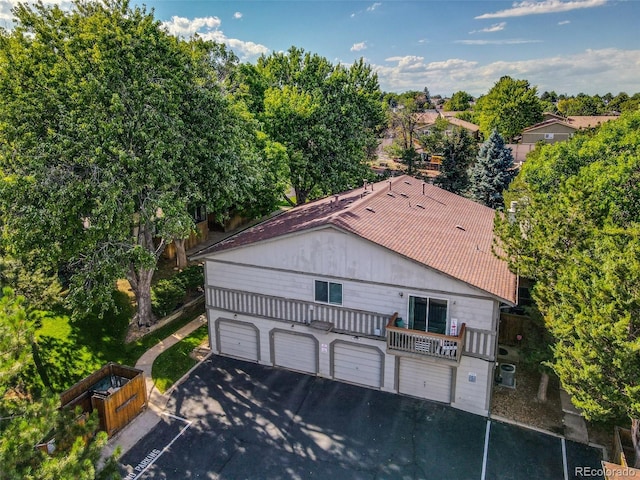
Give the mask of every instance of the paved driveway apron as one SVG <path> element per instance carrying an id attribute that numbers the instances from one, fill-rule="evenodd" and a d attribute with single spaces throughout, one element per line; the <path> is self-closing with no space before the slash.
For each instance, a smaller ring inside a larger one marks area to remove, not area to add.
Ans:
<path id="1" fill-rule="evenodd" d="M 197 368 L 186 382 L 174 392 L 162 421 L 121 459 L 123 476 L 128 480 L 197 478 L 218 479 L 471 479 L 475 480 L 506 479 L 522 480 L 582 478 L 573 474 L 576 466 L 599 467 L 600 454 L 598 450 L 568 442 L 563 446 L 559 438 L 495 422 L 488 423 L 485 418 L 433 403 L 222 357 L 213 356 Z"/>

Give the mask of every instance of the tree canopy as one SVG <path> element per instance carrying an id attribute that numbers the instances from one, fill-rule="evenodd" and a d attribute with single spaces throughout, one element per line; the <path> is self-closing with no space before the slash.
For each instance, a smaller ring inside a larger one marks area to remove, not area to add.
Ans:
<path id="1" fill-rule="evenodd" d="M 438 175 L 434 180 L 434 185 L 457 194 L 462 195 L 466 193 L 469 186 L 469 169 L 475 160 L 477 153 L 477 148 L 476 141 L 466 129 L 462 128 L 454 128 L 452 134 L 444 138 L 443 146 L 441 151 L 443 158 Z"/>
<path id="2" fill-rule="evenodd" d="M 255 185 L 260 182 L 260 152 L 255 146 L 256 126 L 223 95 L 212 61 L 220 51 L 214 44 L 197 40 L 185 42 L 167 34 L 151 14 L 140 8 L 130 8 L 127 0 L 106 0 L 101 3 L 76 2 L 70 12 L 40 4 L 33 7 L 21 5 L 16 9 L 17 28 L 0 36 L 0 191 L 0 213 L 5 252 L 48 272 L 67 271 L 71 279 L 69 300 L 87 309 L 96 304 L 109 307 L 114 279 L 127 276 L 136 295 L 139 323 L 153 322 L 150 304 L 150 281 L 158 258 L 169 241 L 187 237 L 193 228 L 192 207 L 205 204 L 211 212 L 222 212 L 239 203 L 252 199 Z"/>
<path id="3" fill-rule="evenodd" d="M 286 151 L 289 180 L 295 191 L 298 205 L 309 199 L 341 191 L 361 183 L 370 173 L 366 163 L 377 147 L 377 133 L 384 120 L 377 77 L 361 59 L 349 67 L 332 64 L 324 57 L 291 46 L 287 52 L 261 56 L 256 66 L 244 65 L 240 73 L 240 91 L 253 110 L 270 140 L 284 146 Z"/>
<path id="4" fill-rule="evenodd" d="M 523 129 L 542 120 L 542 104 L 539 98 L 535 87 L 530 87 L 527 80 L 516 80 L 504 75 L 491 89 L 487 94 L 479 98 L 474 109 L 478 123 L 486 139 L 493 130 L 497 130 L 503 138 L 509 141 L 521 133 Z"/>
<path id="5" fill-rule="evenodd" d="M 530 156 L 506 194 L 506 200 L 519 202 L 510 220 L 497 217 L 496 232 L 513 270 L 536 281 L 532 294 L 554 339 L 552 368 L 558 375 L 564 387 L 588 419 L 606 419 L 631 418 L 637 452 L 640 414 L 640 289 L 636 280 L 640 273 L 640 112 L 624 114 L 620 119 L 602 125 L 596 132 L 576 135 L 571 141 L 540 147 Z"/>
<path id="6" fill-rule="evenodd" d="M 471 101 L 473 101 L 473 97 L 465 91 L 458 91 L 453 94 L 451 98 L 446 101 L 443 106 L 443 110 L 448 111 L 465 111 L 470 109 L 471 105 Z"/>

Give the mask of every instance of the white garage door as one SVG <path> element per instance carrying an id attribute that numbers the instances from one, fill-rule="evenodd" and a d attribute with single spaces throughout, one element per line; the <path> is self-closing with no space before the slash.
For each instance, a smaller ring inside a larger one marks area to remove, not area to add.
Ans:
<path id="1" fill-rule="evenodd" d="M 341 342 L 332 344 L 333 352 L 333 377 L 336 379 L 367 386 L 376 388 L 380 388 L 382 384 L 383 355 L 378 348 Z"/>
<path id="2" fill-rule="evenodd" d="M 317 342 L 312 336 L 288 333 L 286 332 L 276 331 L 272 333 L 273 337 L 272 350 L 273 348 L 273 360 L 274 365 L 284 367 L 292 370 L 315 374 L 317 373 L 318 354 L 317 351 Z"/>
<path id="3" fill-rule="evenodd" d="M 234 357 L 247 360 L 258 361 L 258 332 L 253 325 L 229 320 L 218 320 L 218 336 L 219 342 L 218 346 L 220 353 Z"/>
<path id="4" fill-rule="evenodd" d="M 417 359 L 402 357 L 404 358 L 400 358 L 399 373 L 399 392 L 413 396 L 446 403 L 450 403 L 451 399 L 451 385 L 452 371 L 451 367 L 431 363 Z"/>

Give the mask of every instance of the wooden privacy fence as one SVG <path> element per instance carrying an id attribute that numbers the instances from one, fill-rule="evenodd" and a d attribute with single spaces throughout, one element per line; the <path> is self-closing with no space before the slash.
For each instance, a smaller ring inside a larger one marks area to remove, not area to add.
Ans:
<path id="1" fill-rule="evenodd" d="M 137 416 L 147 406 L 147 394 L 143 371 L 111 362 L 79 382 L 61 394 L 61 408 L 73 408 L 80 406 L 83 412 L 91 413 L 96 409 L 100 422 L 100 429 L 105 431 L 110 437 Z"/>
<path id="2" fill-rule="evenodd" d="M 519 344 L 518 335 L 523 335 L 530 321 L 529 317 L 521 315 L 517 315 L 505 313 L 500 313 L 499 336 L 499 343 L 501 344 L 514 346 Z"/>

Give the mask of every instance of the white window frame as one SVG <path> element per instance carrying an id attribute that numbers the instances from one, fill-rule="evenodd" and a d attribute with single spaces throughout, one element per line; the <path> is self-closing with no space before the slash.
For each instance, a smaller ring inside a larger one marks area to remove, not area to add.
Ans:
<path id="1" fill-rule="evenodd" d="M 317 303 L 342 306 L 343 304 L 343 295 L 344 291 L 342 283 L 319 279 L 315 279 L 313 287 L 314 287 L 314 301 Z M 316 287 L 317 283 L 325 283 L 327 287 L 327 301 L 317 299 L 317 292 Z M 331 302 L 331 285 L 340 286 L 340 302 Z"/>
<path id="2" fill-rule="evenodd" d="M 410 313 L 411 297 L 425 299 L 427 300 L 427 308 L 426 317 L 425 332 L 430 333 L 428 330 L 429 324 L 429 314 L 428 310 L 429 306 L 429 302 L 432 300 L 442 301 L 446 302 L 447 307 L 446 314 L 445 335 L 449 335 L 451 327 L 451 303 L 449 299 L 440 297 L 434 297 L 426 295 L 418 294 L 409 294 L 407 300 L 407 313 L 406 320 L 405 324 L 406 328 L 409 328 L 411 318 Z M 421 329 L 416 331 L 422 331 Z"/>

